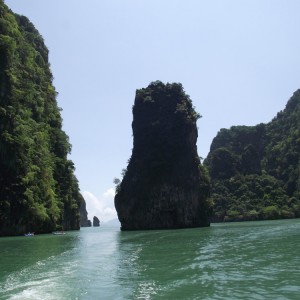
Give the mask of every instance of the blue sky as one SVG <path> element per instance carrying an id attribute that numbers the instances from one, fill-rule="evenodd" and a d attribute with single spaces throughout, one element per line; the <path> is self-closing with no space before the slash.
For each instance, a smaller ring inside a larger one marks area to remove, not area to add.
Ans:
<path id="1" fill-rule="evenodd" d="M 194 0 L 84 0 L 5 0 L 6 4 L 15 12 L 27 16 L 39 31 L 50 51 L 50 62 L 58 97 L 58 104 L 63 110 L 64 129 L 69 136 L 72 147 L 71 158 L 74 162 L 81 190 L 87 202 L 89 219 L 96 215 L 104 222 L 116 216 L 113 203 L 114 190 L 113 177 L 121 177 L 121 170 L 126 167 L 132 149 L 131 112 L 136 89 L 146 87 L 151 81 L 160 80 L 164 82 L 181 82 L 186 92 L 192 99 L 197 111 L 204 117 L 199 120 L 198 154 L 202 157 L 206 156 L 213 138 L 221 128 L 228 128 L 233 125 L 253 125 L 263 122 L 268 122 L 283 108 L 293 92 L 299 88 L 300 52 L 300 0 L 212 0 L 208 1 Z"/>

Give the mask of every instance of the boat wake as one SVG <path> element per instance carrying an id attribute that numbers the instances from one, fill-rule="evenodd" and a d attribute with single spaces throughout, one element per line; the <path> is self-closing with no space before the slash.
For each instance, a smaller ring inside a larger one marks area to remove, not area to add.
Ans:
<path id="1" fill-rule="evenodd" d="M 68 299 L 68 294 L 72 291 L 68 291 L 64 281 L 74 277 L 78 265 L 76 261 L 71 262 L 65 258 L 70 254 L 70 250 L 56 256 L 52 256 L 44 260 L 38 261 L 33 265 L 24 268 L 20 271 L 14 272 L 8 275 L 6 279 L 0 286 L 0 299 L 20 299 L 24 300 L 45 299 L 45 300 L 52 299 Z"/>

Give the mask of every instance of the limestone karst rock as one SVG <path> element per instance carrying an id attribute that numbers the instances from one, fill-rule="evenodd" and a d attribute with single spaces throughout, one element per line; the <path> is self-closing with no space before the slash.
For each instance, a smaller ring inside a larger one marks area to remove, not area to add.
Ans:
<path id="1" fill-rule="evenodd" d="M 133 146 L 132 155 L 122 181 L 117 187 L 115 199 L 115 205 L 121 225 L 121 230 L 158 229 L 179 228 L 209 226 L 209 206 L 207 201 L 209 194 L 209 180 L 198 156 L 196 143 L 198 135 L 196 121 L 200 116 L 195 111 L 189 96 L 185 94 L 181 84 L 165 84 L 157 80 L 144 89 L 137 90 L 133 110 Z"/>
<path id="2" fill-rule="evenodd" d="M 86 203 L 83 197 L 81 197 L 81 203 L 79 211 L 80 213 L 80 227 L 89 227 L 88 218 L 88 214 L 86 208 Z"/>
<path id="3" fill-rule="evenodd" d="M 71 230 L 80 229 L 79 210 L 82 197 L 80 193 L 78 182 L 74 172 L 74 163 L 68 158 L 71 148 L 68 137 L 62 127 L 62 117 L 56 99 L 57 94 L 54 85 L 48 57 L 48 50 L 42 37 L 32 23 L 26 17 L 15 14 L 0 0 L 0 236 L 19 235 L 27 232 L 48 233 L 57 230 Z"/>
<path id="4" fill-rule="evenodd" d="M 100 225 L 100 221 L 95 215 L 93 218 L 93 227 L 99 227 Z"/>
<path id="5" fill-rule="evenodd" d="M 211 179 L 211 197 L 214 204 L 212 218 L 213 222 L 228 221 L 240 221 L 259 220 L 300 217 L 300 119 L 300 90 L 297 90 L 289 100 L 283 110 L 279 112 L 269 123 L 252 126 L 233 126 L 229 129 L 221 129 L 213 140 L 207 157 L 204 163 L 208 168 Z"/>

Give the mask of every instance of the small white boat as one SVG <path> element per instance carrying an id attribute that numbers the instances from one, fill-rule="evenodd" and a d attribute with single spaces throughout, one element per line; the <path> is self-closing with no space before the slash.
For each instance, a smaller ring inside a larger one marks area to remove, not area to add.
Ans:
<path id="1" fill-rule="evenodd" d="M 29 237 L 34 236 L 34 233 L 29 232 L 26 234 L 24 234 L 24 236 Z"/>
<path id="2" fill-rule="evenodd" d="M 61 231 L 55 231 L 51 233 L 54 235 L 65 235 L 65 232 Z"/>

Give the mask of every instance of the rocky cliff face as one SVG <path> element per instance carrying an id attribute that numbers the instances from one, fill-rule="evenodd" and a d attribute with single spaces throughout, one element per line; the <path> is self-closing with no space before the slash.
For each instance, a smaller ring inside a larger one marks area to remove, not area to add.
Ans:
<path id="1" fill-rule="evenodd" d="M 209 182 L 204 170 L 200 163 L 197 153 L 196 141 L 198 136 L 196 122 L 200 116 L 195 111 L 189 96 L 185 94 L 181 84 L 164 84 L 158 81 L 150 84 L 147 88 L 137 90 L 133 111 L 133 121 L 132 125 L 134 141 L 132 155 L 122 181 L 117 188 L 115 199 L 115 204 L 122 230 L 181 228 L 190 227 L 209 226 L 209 209 L 207 200 L 209 193 Z"/>
<path id="2" fill-rule="evenodd" d="M 88 218 L 88 214 L 86 208 L 86 203 L 83 197 L 82 197 L 81 201 L 80 210 L 80 227 L 88 227 L 90 226 L 88 220 L 89 222 Z"/>
<path id="3" fill-rule="evenodd" d="M 100 225 L 100 221 L 95 215 L 93 218 L 93 227 L 99 227 Z"/>

